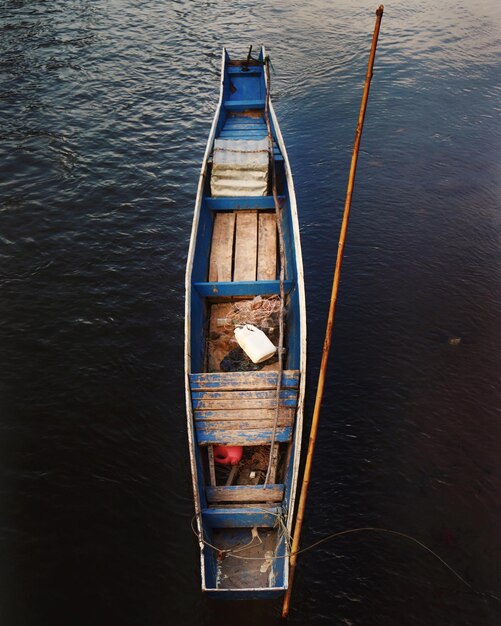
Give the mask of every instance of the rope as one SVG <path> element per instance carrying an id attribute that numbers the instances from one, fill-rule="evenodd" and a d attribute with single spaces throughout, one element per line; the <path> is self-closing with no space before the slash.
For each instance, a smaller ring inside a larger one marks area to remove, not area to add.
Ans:
<path id="1" fill-rule="evenodd" d="M 272 178 L 272 190 L 275 208 L 276 223 L 279 236 L 280 278 L 280 301 L 279 324 L 279 335 L 278 358 L 279 368 L 277 377 L 276 398 L 276 411 L 271 440 L 270 451 L 267 471 L 263 486 L 264 489 L 267 485 L 270 477 L 274 456 L 274 449 L 276 441 L 276 433 L 280 410 L 280 393 L 282 380 L 283 366 L 284 320 L 284 307 L 285 295 L 284 291 L 285 267 L 284 240 L 281 219 L 281 208 L 278 199 L 275 162 L 274 156 L 273 143 L 269 113 L 270 101 L 270 87 L 271 89 L 269 66 L 270 63 L 268 55 L 264 60 L 264 66 L 266 75 L 267 87 L 266 94 L 265 111 Z"/>
<path id="2" fill-rule="evenodd" d="M 203 530 L 200 534 L 194 527 L 194 522 L 198 516 L 194 515 L 191 521 L 191 528 L 198 540 L 218 553 L 221 557 L 225 555 L 243 559 L 244 558 L 255 560 L 262 560 L 266 557 L 240 557 L 235 554 L 255 546 L 253 544 L 255 538 L 259 539 L 259 544 L 263 543 L 257 532 L 257 526 L 254 534 L 254 527 L 252 530 L 252 537 L 250 542 L 236 548 L 226 549 L 219 548 L 204 539 L 203 534 Z M 283 516 L 279 513 L 274 513 L 268 509 L 264 509 L 257 507 L 252 507 L 264 513 L 275 515 L 276 521 L 274 527 L 278 525 L 283 529 L 279 535 L 279 542 L 285 534 L 287 547 L 290 548 L 290 536 L 283 520 Z M 279 557 L 270 557 L 272 559 Z"/>
<path id="3" fill-rule="evenodd" d="M 269 327 L 273 322 L 273 317 L 280 309 L 280 302 L 278 294 L 267 297 L 257 296 L 252 300 L 248 300 L 235 303 L 232 310 L 229 311 L 224 318 L 224 322 L 223 326 L 225 330 L 233 332 L 235 326 L 242 325 L 249 323 L 263 327 Z"/>
<path id="4" fill-rule="evenodd" d="M 376 527 L 364 527 L 349 529 L 331 534 L 302 549 L 290 553 L 290 536 L 286 540 L 288 549 L 285 555 L 268 557 L 251 557 L 238 555 L 235 553 L 250 548 L 254 538 L 245 546 L 234 549 L 221 549 L 214 546 L 205 540 L 202 535 L 197 532 L 193 525 L 196 515 L 191 520 L 191 526 L 194 533 L 200 541 L 220 554 L 239 559 L 252 561 L 257 560 L 261 561 L 268 560 L 279 560 L 289 558 L 294 555 L 300 554 L 310 550 L 328 541 L 338 537 L 361 532 L 367 532 L 384 533 L 404 538 L 418 545 L 437 559 L 459 580 L 473 592 L 493 599 L 501 603 L 501 598 L 489 592 L 475 590 L 472 585 L 465 580 L 459 573 L 434 551 L 419 540 L 405 533 L 389 529 Z M 282 516 L 277 515 L 283 528 L 285 528 L 285 535 L 288 536 L 287 530 L 283 524 Z"/>

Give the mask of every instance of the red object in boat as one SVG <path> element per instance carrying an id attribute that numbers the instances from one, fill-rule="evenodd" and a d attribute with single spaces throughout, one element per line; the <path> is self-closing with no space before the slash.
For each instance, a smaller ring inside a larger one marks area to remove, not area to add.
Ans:
<path id="1" fill-rule="evenodd" d="M 226 465 L 228 464 L 233 465 L 237 465 L 240 461 L 242 457 L 243 453 L 243 446 L 215 446 L 213 451 L 214 453 L 214 458 L 215 462 L 221 464 Z"/>

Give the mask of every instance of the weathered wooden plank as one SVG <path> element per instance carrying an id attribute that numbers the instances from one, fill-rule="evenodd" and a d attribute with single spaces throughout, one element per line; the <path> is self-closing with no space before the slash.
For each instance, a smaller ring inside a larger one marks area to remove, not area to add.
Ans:
<path id="1" fill-rule="evenodd" d="M 276 408 L 276 390 L 271 390 L 251 391 L 198 391 L 192 392 L 192 408 L 198 410 L 219 410 L 249 408 L 259 409 Z M 282 389 L 280 392 L 280 406 L 296 407 L 297 403 L 298 392 L 294 390 Z"/>
<path id="2" fill-rule="evenodd" d="M 227 430 L 215 430 L 212 428 L 208 428 L 206 422 L 197 422 L 196 427 L 196 431 L 198 444 L 202 446 L 209 445 L 238 445 L 245 446 L 270 445 L 272 436 L 273 428 L 260 429 L 234 430 L 232 427 Z M 292 437 L 292 426 L 277 427 L 275 442 L 280 443 L 289 442 Z"/>
<path id="3" fill-rule="evenodd" d="M 235 129 L 247 129 L 245 128 L 254 129 L 266 129 L 266 125 L 263 119 L 253 118 L 238 118 L 230 117 L 226 121 L 222 130 Z"/>
<path id="4" fill-rule="evenodd" d="M 255 507 L 255 504 L 249 503 L 220 503 L 218 504 L 210 504 L 209 507 L 210 508 L 232 509 L 241 507 L 242 508 L 251 507 Z M 273 506 L 268 504 L 267 507 L 271 506 Z"/>
<path id="5" fill-rule="evenodd" d="M 251 117 L 242 115 L 239 113 L 229 113 L 227 117 L 225 122 L 225 126 L 228 124 L 249 124 L 264 125 L 266 124 L 264 118 L 262 114 L 256 117 Z"/>
<path id="6" fill-rule="evenodd" d="M 258 224 L 258 249 L 257 280 L 275 280 L 277 269 L 277 237 L 276 218 L 274 214 L 260 214 Z"/>
<path id="7" fill-rule="evenodd" d="M 229 116 L 234 119 L 241 118 L 252 118 L 263 119 L 263 111 L 256 109 L 245 109 L 247 110 L 229 112 Z"/>
<path id="8" fill-rule="evenodd" d="M 245 71 L 242 67 L 227 67 L 227 71 L 229 75 L 239 75 L 247 77 L 250 76 L 258 76 L 262 74 L 262 68 L 251 69 L 247 68 Z"/>
<path id="9" fill-rule="evenodd" d="M 256 419 L 230 420 L 210 420 L 200 419 L 196 421 L 196 428 L 202 433 L 209 433 L 213 432 L 216 439 L 218 431 L 226 433 L 230 431 L 243 432 L 249 430 L 268 430 L 272 429 L 275 422 L 275 416 L 261 419 L 257 418 Z M 279 428 L 288 427 L 293 425 L 293 417 L 281 414 L 278 418 L 277 425 Z"/>
<path id="10" fill-rule="evenodd" d="M 254 129 L 244 128 L 225 128 L 219 134 L 218 138 L 225 139 L 231 138 L 240 139 L 264 139 L 267 135 L 267 131 L 265 127 L 261 128 Z"/>
<path id="11" fill-rule="evenodd" d="M 273 484 L 276 480 L 276 476 L 278 460 L 278 453 L 279 447 L 277 443 L 272 447 L 271 456 L 272 454 L 271 462 L 271 466 L 269 476 L 269 482 Z"/>
<path id="12" fill-rule="evenodd" d="M 225 484 L 227 486 L 233 485 L 232 484 L 239 470 L 239 468 L 238 463 L 237 465 L 233 465 L 231 469 Z"/>
<path id="13" fill-rule="evenodd" d="M 213 446 L 208 446 L 208 451 L 209 471 L 210 475 L 211 485 L 215 486 L 217 484 L 216 481 L 215 468 L 214 459 Z"/>
<path id="14" fill-rule="evenodd" d="M 200 400 L 215 399 L 237 401 L 240 399 L 276 399 L 276 391 L 271 389 L 267 390 L 230 391 L 209 390 L 195 391 L 191 393 L 193 400 Z M 280 398 L 284 400 L 293 400 L 298 398 L 298 391 L 293 389 L 282 389 L 280 391 Z"/>
<path id="15" fill-rule="evenodd" d="M 259 410 L 268 409 L 274 409 L 277 405 L 277 394 L 271 390 L 268 392 L 260 392 L 270 394 L 265 398 L 258 398 L 254 397 L 255 391 L 226 391 L 224 397 L 216 397 L 223 394 L 218 393 L 217 396 L 205 391 L 202 398 L 195 398 L 192 393 L 192 405 L 195 410 L 218 411 L 226 412 L 229 411 L 239 411 L 242 409 L 255 409 Z M 282 390 L 280 393 L 280 406 L 294 408 L 297 404 L 297 394 L 293 391 L 288 394 Z"/>
<path id="16" fill-rule="evenodd" d="M 277 385 L 277 372 L 271 371 L 260 371 L 256 372 L 232 372 L 200 373 L 190 374 L 190 382 L 192 391 L 201 390 L 233 391 L 234 390 L 260 390 L 275 389 Z M 300 374 L 299 370 L 284 370 L 282 374 L 282 379 L 281 384 L 282 388 L 298 388 Z"/>
<path id="17" fill-rule="evenodd" d="M 253 409 L 258 410 L 273 409 L 277 406 L 276 397 L 265 398 L 261 399 L 257 398 L 243 398 L 236 395 L 243 392 L 232 392 L 235 394 L 233 397 L 221 399 L 208 396 L 202 399 L 192 399 L 192 407 L 196 410 L 205 410 L 225 412 L 230 411 L 237 411 L 243 409 Z M 280 406 L 294 408 L 297 403 L 297 399 L 293 397 L 287 398 L 280 398 Z"/>
<path id="18" fill-rule="evenodd" d="M 246 507 L 238 506 L 232 509 L 220 507 L 214 507 L 203 509 L 202 514 L 204 522 L 211 528 L 254 527 L 274 527 L 277 523 L 277 519 L 281 513 L 280 507 L 276 506 L 270 506 L 266 510 L 252 506 Z"/>
<path id="19" fill-rule="evenodd" d="M 221 422 L 224 428 L 245 428 L 240 425 L 249 421 L 249 428 L 259 428 L 259 422 L 274 421 L 276 414 L 276 408 L 260 409 L 252 409 L 235 407 L 234 409 L 220 410 L 194 410 L 195 421 L 200 421 Z M 295 408 L 285 407 L 280 407 L 279 421 L 285 421 L 288 425 L 293 422 L 295 412 Z M 226 422 L 235 422 L 234 426 Z"/>
<path id="20" fill-rule="evenodd" d="M 208 209 L 212 211 L 246 210 L 268 210 L 275 208 L 273 196 L 254 196 L 214 197 L 204 196 L 204 202 Z M 279 205 L 284 206 L 285 200 L 285 196 L 278 196 Z"/>
<path id="21" fill-rule="evenodd" d="M 231 281 L 232 273 L 232 264 L 234 233 L 235 219 L 235 213 L 217 213 L 215 216 L 212 239 L 209 268 L 209 281 Z"/>
<path id="22" fill-rule="evenodd" d="M 236 111 L 244 111 L 248 109 L 265 109 L 265 103 L 264 99 L 262 100 L 224 100 L 223 105 L 227 110 Z"/>
<path id="23" fill-rule="evenodd" d="M 233 501 L 252 502 L 279 502 L 283 499 L 284 489 L 284 484 L 270 484 L 268 485 L 257 485 L 249 486 L 245 485 L 212 487 L 206 487 L 206 493 L 208 502 L 229 502 Z"/>
<path id="24" fill-rule="evenodd" d="M 236 226 L 235 243 L 234 266 L 233 281 L 256 281 L 257 252 L 257 230 L 258 214 L 254 211 L 246 211 L 236 213 Z"/>
<path id="25" fill-rule="evenodd" d="M 280 280 L 273 280 L 271 281 L 254 281 L 230 282 L 194 282 L 193 286 L 201 297 L 219 297 L 267 295 L 275 295 L 280 293 Z M 288 294 L 296 284 L 293 280 L 284 280 L 284 287 L 285 293 Z"/>

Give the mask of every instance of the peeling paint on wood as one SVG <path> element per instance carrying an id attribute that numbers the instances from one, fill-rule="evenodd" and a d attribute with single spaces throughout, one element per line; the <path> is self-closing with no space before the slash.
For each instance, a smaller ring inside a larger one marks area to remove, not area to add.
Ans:
<path id="1" fill-rule="evenodd" d="M 235 430 L 231 428 L 218 430 L 208 426 L 206 422 L 197 422 L 196 427 L 197 440 L 200 446 L 211 445 L 237 445 L 246 446 L 267 445 L 271 445 L 273 427 L 267 428 L 240 430 Z M 290 441 L 292 437 L 292 427 L 286 426 L 276 428 L 276 442 L 281 443 Z"/>
<path id="2" fill-rule="evenodd" d="M 232 281 L 232 275 L 233 238 L 235 222 L 235 213 L 218 213 L 215 217 L 213 230 L 209 269 L 209 282 L 224 281 Z"/>
<path id="3" fill-rule="evenodd" d="M 277 520 L 281 513 L 280 506 L 269 507 L 269 511 L 262 508 L 256 508 L 254 505 L 249 507 L 237 507 L 232 509 L 217 507 L 207 508 L 202 511 L 202 515 L 205 523 L 212 528 L 253 527 L 273 527 L 277 525 Z"/>
<path id="4" fill-rule="evenodd" d="M 279 501 L 283 498 L 284 488 L 284 484 L 274 485 L 271 484 L 266 486 L 262 485 L 250 486 L 232 486 L 206 487 L 207 497 L 209 502 L 222 502 L 235 501 L 256 502 Z"/>
<path id="5" fill-rule="evenodd" d="M 236 422 L 235 428 L 242 424 L 247 420 L 251 423 L 255 423 L 258 421 L 274 421 L 276 414 L 276 408 L 256 409 L 242 409 L 237 406 L 232 410 L 195 410 L 195 421 L 205 421 L 232 422 Z M 294 416 L 294 408 L 282 407 L 279 411 L 279 420 L 284 420 L 288 423 L 292 424 Z M 224 428 L 232 427 L 226 423 Z"/>
<path id="6" fill-rule="evenodd" d="M 277 372 L 220 372 L 216 373 L 202 373 L 190 374 L 191 391 L 199 390 L 212 389 L 221 391 L 230 390 L 260 390 L 275 389 L 277 385 Z M 297 388 L 299 384 L 299 379 L 300 375 L 299 370 L 284 370 L 282 376 L 282 388 Z"/>

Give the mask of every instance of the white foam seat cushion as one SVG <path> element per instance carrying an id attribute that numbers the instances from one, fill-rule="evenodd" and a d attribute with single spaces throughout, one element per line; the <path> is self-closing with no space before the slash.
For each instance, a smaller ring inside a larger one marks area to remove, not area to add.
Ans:
<path id="1" fill-rule="evenodd" d="M 211 180 L 211 192 L 214 197 L 243 196 L 262 196 L 267 194 L 268 186 L 269 153 L 268 148 L 268 138 L 256 140 L 246 140 L 216 139 L 214 144 L 212 173 Z"/>

